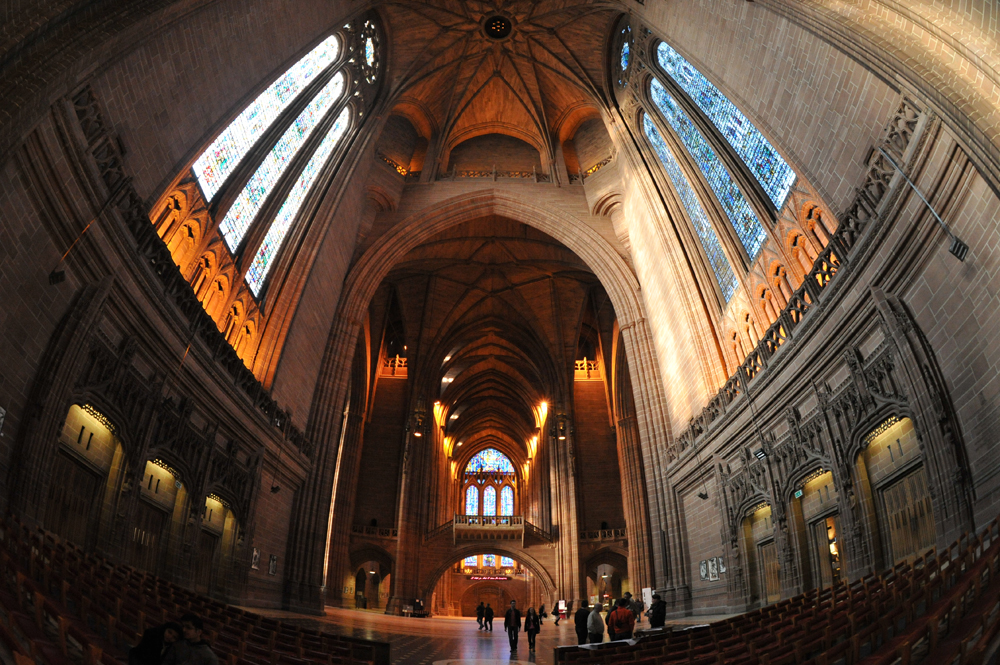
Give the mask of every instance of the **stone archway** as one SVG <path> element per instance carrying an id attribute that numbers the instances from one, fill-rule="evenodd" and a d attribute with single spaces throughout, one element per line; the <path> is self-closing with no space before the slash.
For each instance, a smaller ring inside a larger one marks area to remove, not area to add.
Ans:
<path id="1" fill-rule="evenodd" d="M 451 551 L 448 556 L 442 558 L 440 564 L 436 567 L 422 580 L 419 588 L 423 598 L 429 599 L 442 576 L 458 562 L 470 556 L 482 553 L 486 549 L 499 556 L 508 556 L 514 559 L 530 570 L 542 585 L 544 596 L 543 602 L 550 607 L 554 608 L 558 589 L 554 579 L 547 568 L 538 559 L 518 548 L 509 548 L 496 542 L 491 542 L 488 546 L 481 544 L 465 546 Z"/>
<path id="2" fill-rule="evenodd" d="M 642 455 L 646 463 L 646 487 L 639 489 L 650 497 L 650 514 L 664 517 L 664 537 L 647 540 L 641 535 L 646 525 L 626 525 L 637 536 L 630 544 L 630 550 L 647 550 L 644 560 L 659 562 L 679 557 L 677 546 L 667 534 L 679 532 L 669 524 L 674 519 L 664 469 L 670 434 L 665 393 L 637 279 L 624 260 L 598 232 L 576 216 L 537 206 L 502 190 L 484 189 L 448 199 L 400 221 L 361 256 L 346 279 L 336 317 L 330 331 L 308 425 L 308 435 L 317 445 L 317 458 L 295 512 L 303 517 L 293 526 L 289 582 L 289 603 L 296 608 L 314 610 L 318 607 L 326 549 L 314 542 L 314 535 L 328 529 L 333 482 L 339 454 L 334 443 L 339 440 L 343 405 L 348 393 L 351 364 L 358 329 L 377 286 L 406 252 L 447 228 L 490 215 L 506 217 L 546 233 L 578 255 L 595 274 L 610 297 L 616 313 L 630 365 L 635 368 L 631 375 Z M 635 580 L 645 586 L 664 586 L 668 576 L 661 562 L 656 570 L 649 573 L 654 579 Z M 577 595 L 578 580 L 573 575 L 563 583 L 571 597 Z M 339 538 L 347 534 L 330 532 L 328 538 Z M 672 551 L 669 557 L 663 550 L 664 544 Z"/>

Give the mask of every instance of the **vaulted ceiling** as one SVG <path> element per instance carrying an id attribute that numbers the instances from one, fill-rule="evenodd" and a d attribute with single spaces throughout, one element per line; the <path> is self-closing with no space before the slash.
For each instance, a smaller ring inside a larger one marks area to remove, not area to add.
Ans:
<path id="1" fill-rule="evenodd" d="M 582 3 L 565 0 L 417 0 L 382 5 L 392 43 L 390 83 L 395 112 L 407 117 L 424 139 L 439 134 L 446 152 L 463 141 L 483 134 L 498 133 L 512 135 L 533 145 L 545 160 L 551 158 L 555 138 L 570 136 L 580 122 L 596 115 L 603 88 L 601 80 L 604 45 L 615 11 L 609 2 Z M 510 34 L 502 36 L 505 21 L 509 24 Z"/>
<path id="2" fill-rule="evenodd" d="M 411 379 L 428 402 L 439 401 L 444 405 L 448 434 L 474 448 L 484 441 L 508 451 L 523 447 L 536 426 L 534 410 L 541 401 L 559 401 L 571 383 L 581 324 L 588 304 L 608 302 L 595 276 L 575 254 L 549 236 L 507 219 L 491 217 L 450 228 L 410 251 L 385 279 L 395 290 L 406 328 Z"/>

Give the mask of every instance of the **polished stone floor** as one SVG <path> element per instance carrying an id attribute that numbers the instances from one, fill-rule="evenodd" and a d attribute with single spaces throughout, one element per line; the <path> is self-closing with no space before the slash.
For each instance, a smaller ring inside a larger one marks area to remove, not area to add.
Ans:
<path id="1" fill-rule="evenodd" d="M 556 628 L 551 619 L 545 621 L 536 640 L 536 652 L 529 652 L 526 635 L 521 633 L 516 654 L 511 652 L 507 638 L 502 628 L 502 616 L 495 620 L 495 631 L 491 633 L 480 631 L 474 618 L 406 618 L 369 611 L 328 608 L 324 617 L 313 617 L 281 611 L 253 610 L 292 623 L 333 633 L 390 643 L 393 665 L 507 665 L 529 663 L 547 665 L 554 662 L 554 650 L 555 646 L 576 644 L 576 637 L 572 623 L 563 621 Z M 678 623 L 705 623 L 718 617 L 702 617 L 697 619 L 688 619 Z"/>

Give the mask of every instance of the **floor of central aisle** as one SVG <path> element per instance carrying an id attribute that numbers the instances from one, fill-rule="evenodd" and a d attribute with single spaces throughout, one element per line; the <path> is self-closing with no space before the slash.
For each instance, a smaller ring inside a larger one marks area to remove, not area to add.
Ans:
<path id="1" fill-rule="evenodd" d="M 561 621 L 559 626 L 555 626 L 551 618 L 545 621 L 536 639 L 536 652 L 529 652 L 527 638 L 523 631 L 519 636 L 517 653 L 511 653 L 507 637 L 502 628 L 503 618 L 494 619 L 494 632 L 479 631 L 475 618 L 434 617 L 430 618 L 413 618 L 394 616 L 368 611 L 334 608 L 327 608 L 324 616 L 311 617 L 293 612 L 255 609 L 258 613 L 280 619 L 285 622 L 336 634 L 386 642 L 391 645 L 392 665 L 506 665 L 528 663 L 551 665 L 554 661 L 555 646 L 576 644 L 576 635 L 571 621 Z M 708 623 L 717 617 L 701 617 L 679 621 L 675 623 Z"/>

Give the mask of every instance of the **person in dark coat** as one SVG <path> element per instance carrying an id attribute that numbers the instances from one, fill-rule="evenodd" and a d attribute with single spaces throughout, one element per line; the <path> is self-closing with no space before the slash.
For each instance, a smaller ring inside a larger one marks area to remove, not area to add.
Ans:
<path id="1" fill-rule="evenodd" d="M 479 630 L 484 630 L 484 624 L 485 606 L 483 602 L 480 602 L 476 609 L 477 622 L 479 626 Z"/>
<path id="2" fill-rule="evenodd" d="M 143 634 L 140 642 L 128 651 L 128 665 L 161 665 L 167 653 L 180 638 L 182 633 L 181 625 L 173 621 L 162 625 L 149 628 Z"/>
<path id="3" fill-rule="evenodd" d="M 652 598 L 653 602 L 646 614 L 649 618 L 650 628 L 659 628 L 665 626 L 666 605 L 658 594 L 653 594 Z"/>
<path id="4" fill-rule="evenodd" d="M 544 622 L 544 617 L 545 619 L 547 615 L 545 611 L 545 603 L 541 604 L 538 610 L 538 614 L 540 622 Z"/>
<path id="5" fill-rule="evenodd" d="M 204 625 L 202 620 L 199 616 L 189 613 L 181 617 L 180 622 L 184 639 L 177 642 L 168 651 L 163 661 L 164 665 L 219 665 L 218 657 L 212 650 L 208 642 L 203 639 L 203 633 Z"/>
<path id="6" fill-rule="evenodd" d="M 539 616 L 536 612 L 534 608 L 529 608 L 525 616 L 524 623 L 524 629 L 528 637 L 529 649 L 531 652 L 535 651 L 535 638 L 540 630 L 541 621 Z"/>
<path id="7" fill-rule="evenodd" d="M 588 604 L 586 600 L 582 600 L 579 608 L 574 615 L 574 619 L 575 629 L 578 640 L 578 644 L 586 644 L 588 640 L 587 622 L 590 612 L 588 608 Z"/>
<path id="8" fill-rule="evenodd" d="M 617 607 L 617 602 L 609 598 L 608 609 L 604 619 L 610 641 L 616 640 L 613 628 L 611 624 L 611 616 L 613 612 Z"/>
<path id="9" fill-rule="evenodd" d="M 487 602 L 484 612 L 484 630 L 491 632 L 493 631 L 493 627 L 494 611 L 490 604 Z"/>
<path id="10" fill-rule="evenodd" d="M 517 649 L 518 638 L 522 625 L 522 616 L 520 611 L 516 607 L 516 601 L 511 600 L 510 607 L 505 613 L 504 628 L 508 635 L 511 651 L 516 653 Z"/>

